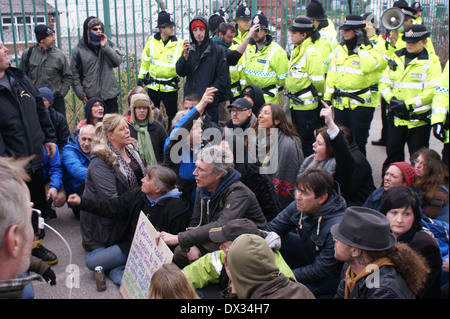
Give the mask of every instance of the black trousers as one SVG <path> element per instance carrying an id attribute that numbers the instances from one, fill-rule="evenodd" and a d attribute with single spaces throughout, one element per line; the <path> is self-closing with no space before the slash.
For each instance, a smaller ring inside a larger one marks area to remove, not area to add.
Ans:
<path id="1" fill-rule="evenodd" d="M 41 217 L 46 218 L 46 197 L 45 190 L 44 173 L 42 165 L 39 169 L 30 174 L 30 181 L 25 184 L 28 186 L 30 192 L 31 202 L 34 202 L 33 208 L 40 210 L 42 214 Z M 45 234 L 45 228 L 41 233 L 38 239 L 44 238 Z"/>
<path id="2" fill-rule="evenodd" d="M 118 106 L 118 102 L 117 97 L 105 100 L 104 101 L 104 114 L 118 113 L 119 111 Z"/>
<path id="3" fill-rule="evenodd" d="M 430 125 L 422 126 L 410 129 L 406 126 L 399 126 L 397 127 L 392 123 L 388 121 L 387 131 L 386 148 L 387 157 L 383 165 L 383 169 L 382 173 L 383 175 L 391 163 L 401 161 L 405 161 L 405 153 L 404 150 L 406 144 L 411 157 L 415 152 L 424 147 L 428 148 L 431 129 Z M 409 158 L 406 161 L 409 162 Z"/>
<path id="4" fill-rule="evenodd" d="M 54 109 L 66 117 L 66 113 L 65 102 L 64 98 L 61 95 L 57 94 L 59 95 L 54 96 L 54 102 L 52 106 Z"/>
<path id="5" fill-rule="evenodd" d="M 319 125 L 319 121 L 320 107 L 312 110 L 295 110 L 291 109 L 291 114 L 292 122 L 295 126 L 301 138 L 303 154 L 305 158 L 312 154 L 313 154 L 313 148 L 312 146 L 315 141 L 315 131 Z"/>
<path id="6" fill-rule="evenodd" d="M 168 127 L 170 131 L 172 121 L 176 114 L 178 110 L 178 91 L 166 92 L 156 91 L 148 88 L 148 92 L 149 98 L 159 110 L 161 102 L 163 102 L 166 113 L 168 117 Z"/>
<path id="7" fill-rule="evenodd" d="M 336 124 L 345 126 L 351 130 L 353 137 L 361 152 L 366 156 L 366 145 L 375 108 L 371 107 L 358 106 L 355 110 L 346 109 L 342 110 L 334 109 L 335 121 Z"/>

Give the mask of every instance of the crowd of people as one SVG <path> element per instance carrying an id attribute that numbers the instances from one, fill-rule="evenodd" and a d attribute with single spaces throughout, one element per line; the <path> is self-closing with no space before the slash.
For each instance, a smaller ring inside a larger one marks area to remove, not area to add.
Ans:
<path id="1" fill-rule="evenodd" d="M 128 114 L 119 114 L 117 98 L 119 87 L 113 70 L 121 64 L 123 54 L 106 35 L 104 23 L 97 17 L 88 17 L 83 24 L 83 36 L 68 59 L 55 45 L 55 30 L 42 24 L 35 27 L 37 43 L 23 52 L 17 68 L 10 66 L 7 49 L 0 40 L 0 108 L 4 115 L 0 121 L 0 297 L 32 298 L 31 281 L 43 279 L 55 285 L 56 278 L 50 266 L 58 262 L 57 256 L 45 246 L 45 230 L 39 227 L 39 214 L 45 219 L 56 218 L 56 208 L 67 204 L 79 221 L 88 270 L 101 265 L 113 282 L 120 286 L 140 213 L 144 213 L 158 232 L 156 240 L 163 240 L 174 253 L 173 263 L 164 265 L 151 277 L 150 298 L 309 299 L 339 298 L 368 299 L 436 299 L 448 297 L 448 141 L 449 79 L 448 61 L 443 72 L 426 28 L 420 20 L 420 4 L 398 0 L 392 5 L 403 14 L 403 27 L 381 34 L 372 13 L 348 15 L 339 29 L 343 35 L 342 42 L 319 0 L 311 0 L 304 16 L 296 17 L 289 28 L 293 49 L 289 54 L 272 38 L 267 17 L 260 11 L 254 16 L 244 3 L 237 7 L 234 24 L 222 9 L 207 19 L 198 15 L 189 22 L 190 41 L 175 38 L 173 18 L 168 11 L 159 12 L 156 31 L 143 48 L 137 86 L 128 92 Z M 366 149 L 375 107 L 382 107 L 383 137 L 373 144 L 386 146 L 382 185 L 376 188 Z M 70 87 L 85 105 L 85 117 L 71 133 L 65 115 L 64 98 Z M 428 147 L 431 131 L 443 144 L 442 155 Z M 183 91 L 183 105 L 178 105 L 178 94 Z M 405 143 L 411 156 L 405 159 Z"/>

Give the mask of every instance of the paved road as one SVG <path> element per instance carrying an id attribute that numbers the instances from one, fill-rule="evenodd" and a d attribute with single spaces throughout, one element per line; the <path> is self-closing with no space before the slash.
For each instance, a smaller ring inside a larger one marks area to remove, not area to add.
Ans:
<path id="1" fill-rule="evenodd" d="M 58 255 L 59 263 L 51 267 L 57 275 L 57 286 L 50 286 L 46 283 L 34 283 L 35 299 L 118 299 L 122 298 L 119 291 L 119 287 L 107 278 L 107 289 L 103 292 L 97 292 L 95 280 L 92 272 L 87 269 L 85 265 L 85 261 L 86 253 L 81 245 L 81 237 L 79 227 L 79 222 L 72 213 L 70 209 L 66 206 L 57 209 L 57 219 L 48 221 L 48 224 L 59 232 L 65 239 L 68 243 L 72 251 L 72 261 L 70 258 L 68 249 L 62 239 L 61 239 L 49 229 L 46 230 L 46 236 L 43 244 Z M 378 108 L 375 113 L 371 131 L 367 148 L 368 158 L 372 166 L 375 185 L 378 187 L 381 183 L 381 167 L 385 157 L 385 147 L 373 147 L 369 141 L 380 138 L 380 114 Z M 431 147 L 436 150 L 441 154 L 442 144 L 432 136 L 430 140 Z M 69 264 L 72 264 L 75 271 L 74 275 L 71 275 Z M 76 279 L 71 283 L 72 278 Z M 72 289 L 68 288 L 72 285 Z"/>

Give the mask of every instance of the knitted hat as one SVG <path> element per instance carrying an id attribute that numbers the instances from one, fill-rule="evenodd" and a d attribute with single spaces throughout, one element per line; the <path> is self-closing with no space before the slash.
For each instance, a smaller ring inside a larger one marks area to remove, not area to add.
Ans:
<path id="1" fill-rule="evenodd" d="M 322 4 L 319 0 L 312 0 L 307 6 L 306 10 L 306 14 L 308 18 L 321 21 L 326 20 L 328 16 L 327 15 Z"/>
<path id="2" fill-rule="evenodd" d="M 34 31 L 35 33 L 37 42 L 39 43 L 40 41 L 41 40 L 55 32 L 53 29 L 46 25 L 41 24 L 36 26 Z"/>
<path id="3" fill-rule="evenodd" d="M 192 32 L 196 27 L 200 27 L 206 30 L 207 28 L 204 22 L 199 19 L 196 19 L 192 21 L 190 27 Z"/>
<path id="4" fill-rule="evenodd" d="M 49 101 L 50 105 L 53 105 L 54 101 L 53 92 L 47 87 L 41 87 L 43 88 L 39 88 L 39 91 L 41 96 Z"/>
<path id="5" fill-rule="evenodd" d="M 411 187 L 414 185 L 417 179 L 417 175 L 415 170 L 413 166 L 405 162 L 395 162 L 391 164 L 390 165 L 390 166 L 394 165 L 399 168 L 402 172 L 406 185 L 406 186 Z"/>

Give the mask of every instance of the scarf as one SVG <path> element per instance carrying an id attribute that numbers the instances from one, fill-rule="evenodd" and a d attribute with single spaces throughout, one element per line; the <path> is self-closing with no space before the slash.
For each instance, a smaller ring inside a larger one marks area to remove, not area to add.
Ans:
<path id="1" fill-rule="evenodd" d="M 355 274 L 350 266 L 347 270 L 346 274 L 345 283 L 345 293 L 344 297 L 345 299 L 349 299 L 349 297 L 353 291 L 358 281 L 363 278 L 373 273 L 374 270 L 368 271 L 362 271 L 357 275 Z M 395 266 L 389 258 L 384 257 L 377 260 L 369 264 L 374 265 L 375 265 L 379 268 L 382 266 Z"/>
<path id="2" fill-rule="evenodd" d="M 224 41 L 220 39 L 218 35 L 216 35 L 211 39 L 215 42 L 221 45 L 227 47 L 225 48 L 230 48 L 231 46 L 231 44 L 228 44 L 224 42 Z"/>
<path id="3" fill-rule="evenodd" d="M 318 168 L 322 168 L 326 170 L 330 175 L 334 176 L 334 174 L 336 170 L 336 162 L 334 157 L 323 161 L 317 162 L 319 161 L 314 160 L 314 156 L 310 154 L 303 162 L 301 166 L 299 172 L 298 176 L 299 175 L 309 169 Z"/>
<path id="4" fill-rule="evenodd" d="M 348 55 L 356 54 L 357 52 L 357 40 L 356 36 L 351 39 L 347 40 L 344 40 L 344 44 L 347 46 L 348 50 Z"/>
<path id="5" fill-rule="evenodd" d="M 154 165 L 157 163 L 153 148 L 152 142 L 147 128 L 148 124 L 148 118 L 144 121 L 140 122 L 136 121 L 133 125 L 134 129 L 136 130 L 138 139 L 140 156 L 145 166 L 146 165 Z"/>
<path id="6" fill-rule="evenodd" d="M 110 142 L 107 142 L 107 145 L 110 150 L 114 153 L 118 161 L 121 168 L 125 173 L 130 188 L 133 188 L 139 186 L 136 176 L 133 170 L 130 166 Z M 130 158 L 136 162 L 139 165 L 142 172 L 145 177 L 145 169 L 140 159 L 136 158 L 135 157 L 126 147 L 125 150 Z"/>
<path id="7" fill-rule="evenodd" d="M 101 36 L 102 35 L 98 35 L 92 32 L 91 31 L 89 35 L 90 39 L 90 44 L 95 47 L 96 47 L 100 46 Z"/>

